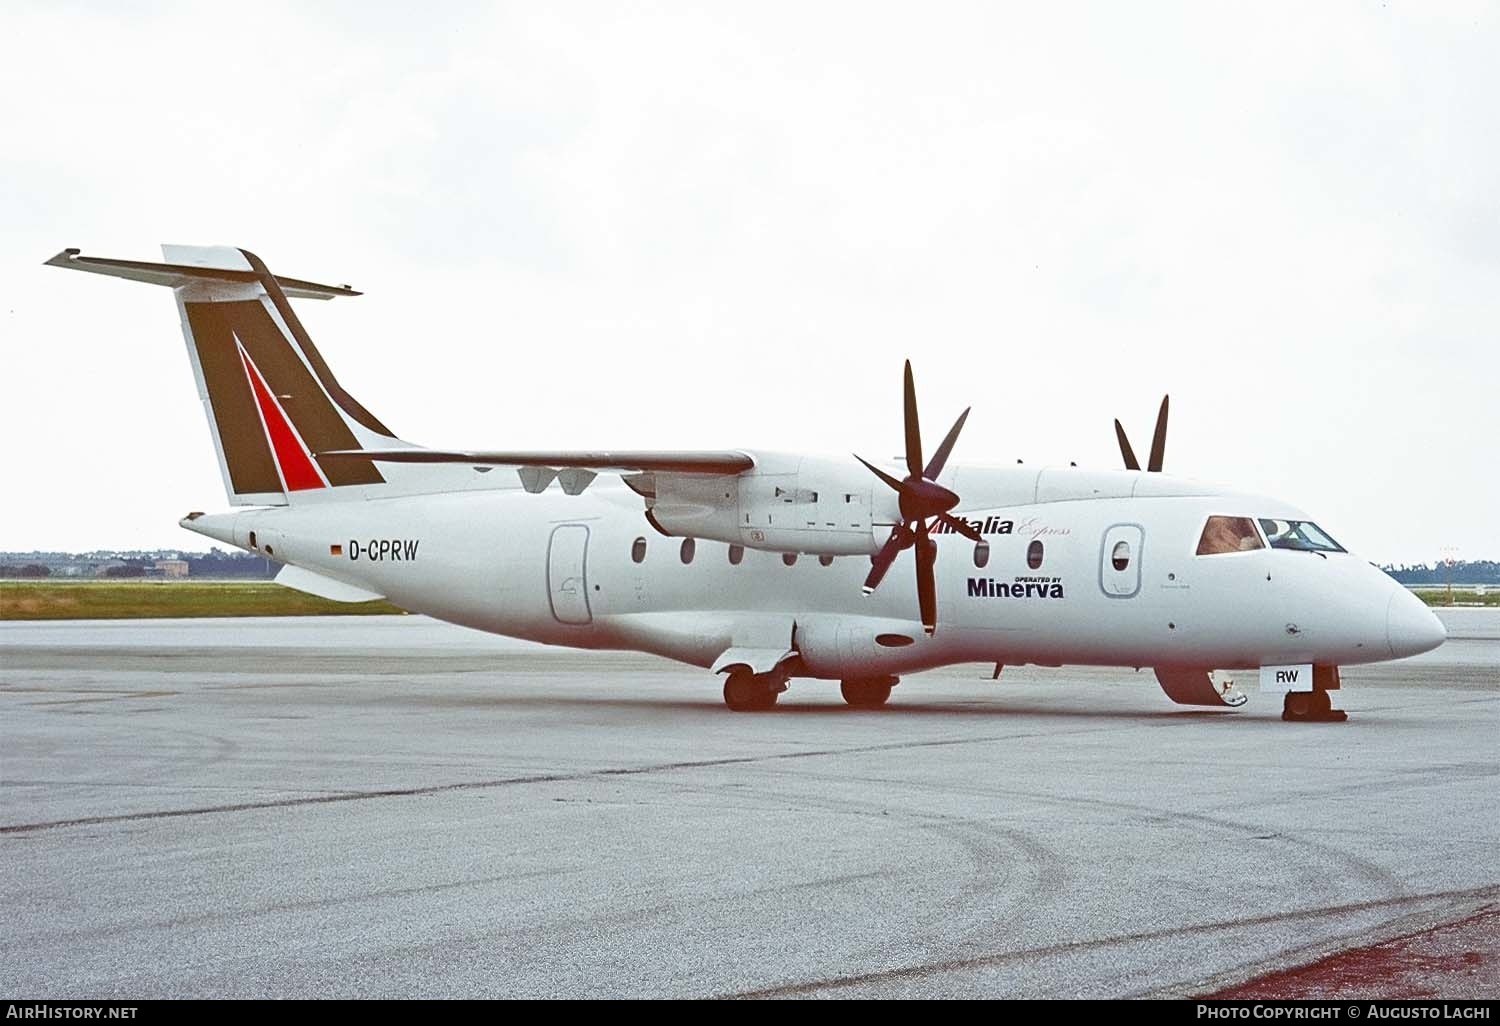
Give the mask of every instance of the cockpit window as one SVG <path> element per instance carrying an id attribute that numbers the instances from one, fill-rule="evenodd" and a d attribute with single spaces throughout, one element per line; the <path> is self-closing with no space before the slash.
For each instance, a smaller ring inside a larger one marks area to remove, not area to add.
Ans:
<path id="1" fill-rule="evenodd" d="M 1346 552 L 1341 546 L 1313 523 L 1309 521 L 1283 520 L 1261 518 L 1259 522 L 1267 537 L 1270 546 L 1274 548 L 1326 552 Z"/>
<path id="2" fill-rule="evenodd" d="M 1260 549 L 1264 547 L 1251 519 L 1247 517 L 1211 516 L 1206 524 L 1197 547 L 1197 555 L 1222 554 Z"/>

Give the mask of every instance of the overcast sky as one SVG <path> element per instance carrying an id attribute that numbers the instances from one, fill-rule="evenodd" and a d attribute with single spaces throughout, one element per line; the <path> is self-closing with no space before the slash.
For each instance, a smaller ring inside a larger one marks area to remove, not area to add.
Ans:
<path id="1" fill-rule="evenodd" d="M 175 524 L 182 513 L 226 503 L 168 291 L 41 267 L 58 250 L 159 261 L 159 242 L 246 246 L 283 274 L 355 286 L 366 296 L 298 307 L 344 386 L 404 437 L 422 444 L 475 447 L 765 447 L 890 456 L 901 446 L 900 361 L 913 358 L 930 447 L 963 405 L 975 407 L 954 459 L 1120 465 L 1110 420 L 1119 415 L 1143 452 L 1161 394 L 1174 398 L 1166 469 L 1296 502 L 1348 546 L 1379 562 L 1500 557 L 1500 9 L 1494 4 L 873 4 L 128 5 L 8 2 L 0 16 L 0 320 L 4 351 L 0 549 L 203 546 Z"/>

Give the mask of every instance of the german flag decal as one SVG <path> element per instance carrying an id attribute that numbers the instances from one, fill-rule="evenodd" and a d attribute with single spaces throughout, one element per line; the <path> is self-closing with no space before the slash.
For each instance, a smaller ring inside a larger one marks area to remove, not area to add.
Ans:
<path id="1" fill-rule="evenodd" d="M 238 350 L 285 488 L 289 492 L 324 488 L 328 485 L 276 398 L 271 392 L 264 379 L 242 345 L 236 340 Z"/>

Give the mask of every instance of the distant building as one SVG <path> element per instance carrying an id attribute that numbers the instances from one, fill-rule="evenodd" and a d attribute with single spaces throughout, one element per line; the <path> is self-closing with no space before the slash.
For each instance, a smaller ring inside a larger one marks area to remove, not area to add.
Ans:
<path id="1" fill-rule="evenodd" d="M 154 568 L 158 575 L 164 578 L 173 579 L 185 578 L 189 576 L 190 566 L 186 560 L 178 559 L 160 559 L 155 561 Z"/>

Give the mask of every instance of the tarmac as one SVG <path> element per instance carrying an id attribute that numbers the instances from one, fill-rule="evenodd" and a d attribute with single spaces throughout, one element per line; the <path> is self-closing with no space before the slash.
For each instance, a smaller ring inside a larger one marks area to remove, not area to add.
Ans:
<path id="1" fill-rule="evenodd" d="M 95 997 L 1186 996 L 1297 981 L 1298 994 L 1321 993 L 1317 968 L 1358 952 L 1339 993 L 1380 994 L 1390 952 L 1441 949 L 1403 993 L 1500 997 L 1494 926 L 1500 886 L 1500 610 L 1442 610 L 1452 639 L 1423 658 L 1344 670 L 1346 723 L 1284 724 L 1278 699 L 1255 694 L 1241 711 L 1197 710 L 1170 704 L 1148 671 L 1081 669 L 958 667 L 907 677 L 884 710 L 849 710 L 829 682 L 797 681 L 768 714 L 730 714 L 709 674 L 641 655 L 558 651 L 482 635 L 417 617 L 0 623 L 0 994 L 30 999 Z"/>

